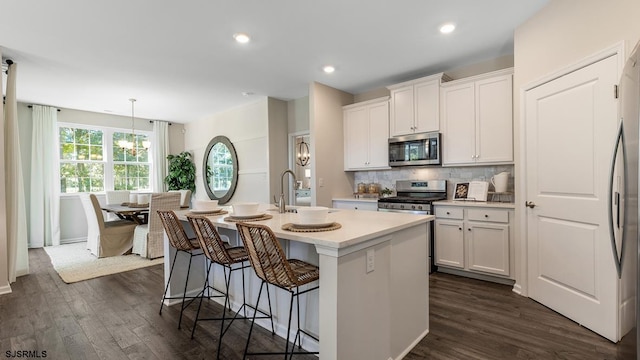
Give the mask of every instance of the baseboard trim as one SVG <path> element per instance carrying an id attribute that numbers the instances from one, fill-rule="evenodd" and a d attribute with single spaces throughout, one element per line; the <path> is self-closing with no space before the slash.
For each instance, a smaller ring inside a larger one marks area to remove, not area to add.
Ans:
<path id="1" fill-rule="evenodd" d="M 0 295 L 12 293 L 12 289 L 11 289 L 10 285 L 8 285 L 0 287 Z"/>
<path id="2" fill-rule="evenodd" d="M 400 360 L 402 359 L 409 354 L 414 347 L 423 339 L 428 335 L 429 331 L 429 329 L 427 329 L 420 335 L 405 349 L 394 359 L 396 360 Z M 388 358 L 391 359 L 393 358 Z"/>

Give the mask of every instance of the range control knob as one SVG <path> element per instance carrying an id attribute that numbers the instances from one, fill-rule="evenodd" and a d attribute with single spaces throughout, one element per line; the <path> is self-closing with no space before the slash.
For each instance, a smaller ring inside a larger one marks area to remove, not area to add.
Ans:
<path id="1" fill-rule="evenodd" d="M 420 204 L 418 207 L 419 210 L 422 210 L 422 206 Z"/>
<path id="2" fill-rule="evenodd" d="M 404 209 L 404 205 L 400 205 L 400 209 Z"/>
<path id="3" fill-rule="evenodd" d="M 416 206 L 414 205 L 412 205 L 411 208 L 415 210 Z"/>

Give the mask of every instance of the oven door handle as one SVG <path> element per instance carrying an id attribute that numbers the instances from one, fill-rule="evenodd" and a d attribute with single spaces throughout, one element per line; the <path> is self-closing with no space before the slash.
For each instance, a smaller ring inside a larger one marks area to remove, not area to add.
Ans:
<path id="1" fill-rule="evenodd" d="M 422 215 L 431 215 L 431 211 L 429 210 L 415 210 L 387 209 L 378 207 L 377 211 L 382 212 L 406 213 Z"/>

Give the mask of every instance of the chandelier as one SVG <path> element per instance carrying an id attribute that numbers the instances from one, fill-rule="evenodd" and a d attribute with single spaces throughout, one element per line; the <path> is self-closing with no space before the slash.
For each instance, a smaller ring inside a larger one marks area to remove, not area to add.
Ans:
<path id="1" fill-rule="evenodd" d="M 300 143 L 298 144 L 297 149 L 297 156 L 296 160 L 297 164 L 301 166 L 305 166 L 309 163 L 310 157 L 310 153 L 308 144 L 302 139 Z"/>
<path id="2" fill-rule="evenodd" d="M 118 146 L 125 151 L 130 151 L 132 155 L 136 156 L 136 148 L 135 144 L 136 138 L 134 124 L 134 104 L 136 99 L 132 98 L 128 100 L 131 102 L 132 111 L 131 112 L 131 116 L 132 132 L 133 142 L 126 139 L 118 140 Z M 150 149 L 151 142 L 145 139 L 142 143 L 143 148 L 146 150 Z"/>

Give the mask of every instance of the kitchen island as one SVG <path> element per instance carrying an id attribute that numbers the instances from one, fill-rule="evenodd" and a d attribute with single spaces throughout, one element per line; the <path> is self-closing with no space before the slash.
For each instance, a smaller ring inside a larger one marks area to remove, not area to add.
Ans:
<path id="1" fill-rule="evenodd" d="M 435 217 L 427 215 L 339 210 L 329 214 L 331 220 L 341 224 L 341 228 L 333 231 L 300 233 L 282 230 L 282 225 L 296 222 L 298 214 L 280 214 L 264 205 L 263 210 L 273 218 L 257 222 L 269 226 L 281 242 L 288 256 L 320 265 L 320 289 L 301 299 L 301 324 L 305 330 L 319 335 L 319 344 L 306 337 L 302 346 L 310 350 L 319 350 L 321 359 L 335 360 L 340 359 L 402 359 L 428 332 L 428 246 L 430 234 L 428 223 Z M 271 298 L 277 323 L 276 330 L 280 336 L 285 336 L 289 294 L 271 287 Z M 240 243 L 235 222 L 225 220 L 227 214 L 209 217 L 223 235 L 227 235 L 233 243 Z M 193 267 L 188 293 L 198 293 L 204 281 L 204 260 Z M 247 302 L 254 304 L 260 282 L 250 268 L 245 273 L 250 280 L 247 286 Z M 184 288 L 184 271 L 176 270 L 169 286 L 170 296 L 179 296 Z M 230 291 L 235 310 L 242 302 L 241 276 L 234 274 Z M 175 255 L 175 250 L 171 249 L 165 236 L 165 283 L 168 277 L 169 267 Z M 223 288 L 222 271 L 216 268 L 214 286 Z M 177 212 L 182 219 L 186 219 L 187 210 Z M 269 326 L 267 321 L 256 322 L 264 327 Z M 266 300 L 258 306 L 265 310 Z M 186 262 L 177 266 L 186 268 Z M 187 260 L 181 256 L 178 261 Z"/>

